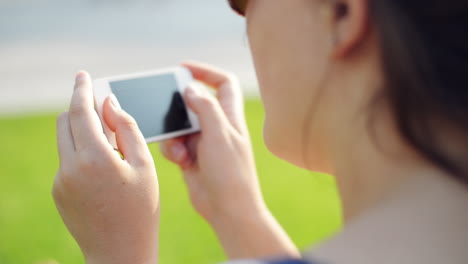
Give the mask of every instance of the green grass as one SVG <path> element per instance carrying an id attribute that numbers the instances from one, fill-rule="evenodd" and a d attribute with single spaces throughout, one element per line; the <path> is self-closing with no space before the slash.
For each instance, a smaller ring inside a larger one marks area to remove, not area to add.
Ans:
<path id="1" fill-rule="evenodd" d="M 62 223 L 51 198 L 51 188 L 58 164 L 55 139 L 55 113 L 35 116 L 0 118 L 0 136 L 1 140 L 0 165 L 0 264 L 37 263 L 48 260 L 54 260 L 60 263 L 84 263 L 78 247 Z M 316 174 L 295 168 L 271 155 L 264 146 L 262 138 L 263 110 L 259 101 L 248 101 L 245 107 L 253 141 L 259 175 L 265 198 L 271 210 L 299 247 L 303 248 L 312 245 L 336 231 L 341 225 L 341 215 L 333 177 Z M 191 208 L 182 178 L 177 168 L 162 158 L 156 145 L 151 146 L 154 155 L 160 181 L 162 210 L 160 232 L 160 263 L 215 263 L 225 259 L 215 236 L 209 227 Z"/>

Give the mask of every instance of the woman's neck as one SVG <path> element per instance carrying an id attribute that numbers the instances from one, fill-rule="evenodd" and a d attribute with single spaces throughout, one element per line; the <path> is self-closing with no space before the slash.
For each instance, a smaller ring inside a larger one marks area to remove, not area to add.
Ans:
<path id="1" fill-rule="evenodd" d="M 438 173 L 428 173 L 415 176 L 397 187 L 377 204 L 369 208 L 364 212 L 352 218 L 347 224 L 342 234 L 331 240 L 322 247 L 313 252 L 313 255 L 334 263 L 465 263 L 468 258 L 466 247 L 468 243 L 468 187 L 449 177 Z"/>
<path id="2" fill-rule="evenodd" d="M 346 223 L 368 210 L 370 208 L 378 205 L 380 201 L 393 193 L 396 188 L 408 181 L 418 174 L 423 174 L 437 170 L 423 160 L 410 149 L 400 142 L 399 138 L 393 134 L 385 134 L 376 130 L 376 137 L 372 138 L 369 131 L 362 129 L 360 133 L 357 129 L 355 135 L 343 136 L 343 141 L 337 146 L 334 157 L 335 176 L 342 202 L 344 221 Z"/>
<path id="3" fill-rule="evenodd" d="M 402 259 L 409 259 L 405 252 L 417 251 L 413 256 L 431 256 L 428 262 L 420 261 L 389 261 L 389 263 L 465 263 L 468 258 L 466 247 L 468 243 L 468 187 L 427 161 L 402 138 L 391 107 L 386 100 L 376 101 L 374 95 L 379 93 L 383 79 L 379 74 L 378 59 L 374 63 L 364 64 L 362 74 L 349 74 L 347 78 L 336 78 L 336 82 L 346 82 L 346 87 L 354 89 L 339 89 L 339 93 L 329 93 L 330 105 L 328 120 L 324 124 L 323 145 L 328 147 L 321 154 L 330 162 L 331 171 L 327 171 L 335 176 L 342 200 L 345 223 L 344 233 L 324 247 L 325 251 L 346 261 L 346 256 L 353 257 L 355 253 L 362 256 L 376 254 L 375 261 L 348 262 L 331 259 L 330 263 L 385 263 L 383 257 L 392 255 L 391 250 L 399 250 Z M 454 257 L 465 256 L 464 261 L 446 261 L 442 259 L 453 252 Z M 309 145 L 310 150 L 315 150 L 317 146 Z M 340 250 L 328 252 L 327 248 Z M 377 103 L 369 107 L 371 100 Z M 347 107 L 338 107 L 344 102 Z M 336 83 L 336 87 L 341 87 L 340 83 Z"/>
<path id="4" fill-rule="evenodd" d="M 419 175 L 436 174 L 450 177 L 425 159 L 402 138 L 392 117 L 392 112 L 385 107 L 385 103 L 375 107 L 375 112 L 370 116 L 362 115 L 355 119 L 351 111 L 347 116 L 343 113 L 344 118 L 335 123 L 341 125 L 343 129 L 335 129 L 334 139 L 330 144 L 331 158 L 338 187 L 342 201 L 344 220 L 348 222 L 365 212 L 370 208 L 378 206 L 381 201 L 395 192 L 400 187 Z"/>

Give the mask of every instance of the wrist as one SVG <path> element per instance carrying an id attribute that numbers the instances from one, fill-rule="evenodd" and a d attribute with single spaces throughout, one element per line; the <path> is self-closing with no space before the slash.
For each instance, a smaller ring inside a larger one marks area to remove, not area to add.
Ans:
<path id="1" fill-rule="evenodd" d="M 268 258 L 295 258 L 300 257 L 300 253 L 287 235 L 265 205 L 256 207 L 256 209 L 247 213 L 247 211 L 232 211 L 228 214 L 223 214 L 211 220 L 210 223 L 223 247 L 228 259 Z"/>
<path id="2" fill-rule="evenodd" d="M 130 263 L 135 264 L 158 264 L 158 233 L 156 229 L 152 234 L 152 238 L 147 241 L 138 241 L 134 239 L 123 239 L 128 242 L 122 243 L 118 242 L 118 245 L 112 245 L 112 241 L 106 244 L 107 247 L 95 247 L 92 252 L 83 252 L 87 264 L 126 264 Z M 116 240 L 119 240 L 119 237 L 115 237 Z"/>
<path id="3" fill-rule="evenodd" d="M 220 206 L 215 208 L 216 209 L 211 210 L 209 214 L 204 216 L 207 222 L 215 229 L 222 229 L 226 226 L 239 225 L 251 223 L 262 222 L 266 220 L 271 215 L 267 207 L 262 198 L 250 198 L 248 199 L 241 199 L 246 201 L 241 201 L 238 199 L 232 199 L 228 202 L 220 203 Z"/>
<path id="4" fill-rule="evenodd" d="M 90 258 L 86 258 L 86 264 L 130 264 L 128 263 L 135 264 L 157 264 L 158 262 L 157 256 L 146 256 L 142 255 L 140 256 L 130 255 L 124 256 L 121 254 L 125 252 L 120 251 L 122 252 L 113 252 L 116 254 L 109 253 L 109 255 L 107 256 L 98 257 Z"/>
<path id="5" fill-rule="evenodd" d="M 222 228 L 227 225 L 229 226 L 238 225 L 242 226 L 244 224 L 250 224 L 260 222 L 264 222 L 270 214 L 266 206 L 260 205 L 256 205 L 249 208 L 240 208 L 226 209 L 216 215 L 211 217 L 208 221 L 214 228 Z"/>

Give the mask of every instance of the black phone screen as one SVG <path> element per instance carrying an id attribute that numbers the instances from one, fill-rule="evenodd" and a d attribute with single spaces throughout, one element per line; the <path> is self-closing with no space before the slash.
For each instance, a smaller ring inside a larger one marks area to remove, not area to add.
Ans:
<path id="1" fill-rule="evenodd" d="M 117 98 L 122 108 L 134 118 L 145 138 L 149 138 L 181 130 L 190 129 L 192 126 L 189 119 L 187 110 L 174 75 L 172 74 L 163 74 L 165 75 L 150 76 L 133 79 L 109 82 L 112 92 Z"/>

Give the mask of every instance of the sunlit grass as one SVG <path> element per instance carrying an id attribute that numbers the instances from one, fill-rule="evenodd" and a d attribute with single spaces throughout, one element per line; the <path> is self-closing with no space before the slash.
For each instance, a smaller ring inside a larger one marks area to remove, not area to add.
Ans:
<path id="1" fill-rule="evenodd" d="M 51 198 L 51 188 L 58 164 L 55 139 L 55 114 L 43 114 L 45 115 L 8 118 L 0 118 L 0 136 L 1 140 L 0 165 L 0 264 L 35 263 L 84 263 L 78 247 L 62 223 Z M 337 230 L 341 224 L 339 205 L 334 183 L 332 177 L 315 174 L 295 168 L 271 155 L 265 148 L 262 140 L 263 112 L 260 101 L 247 101 L 246 107 L 247 117 L 253 141 L 258 170 L 264 195 L 269 207 L 300 248 L 304 248 L 317 242 Z M 177 168 L 162 158 L 157 147 L 152 145 L 160 183 L 162 207 L 160 234 L 160 263 L 213 263 L 224 260 L 224 256 L 215 236 L 209 227 L 191 208 L 183 181 Z"/>

